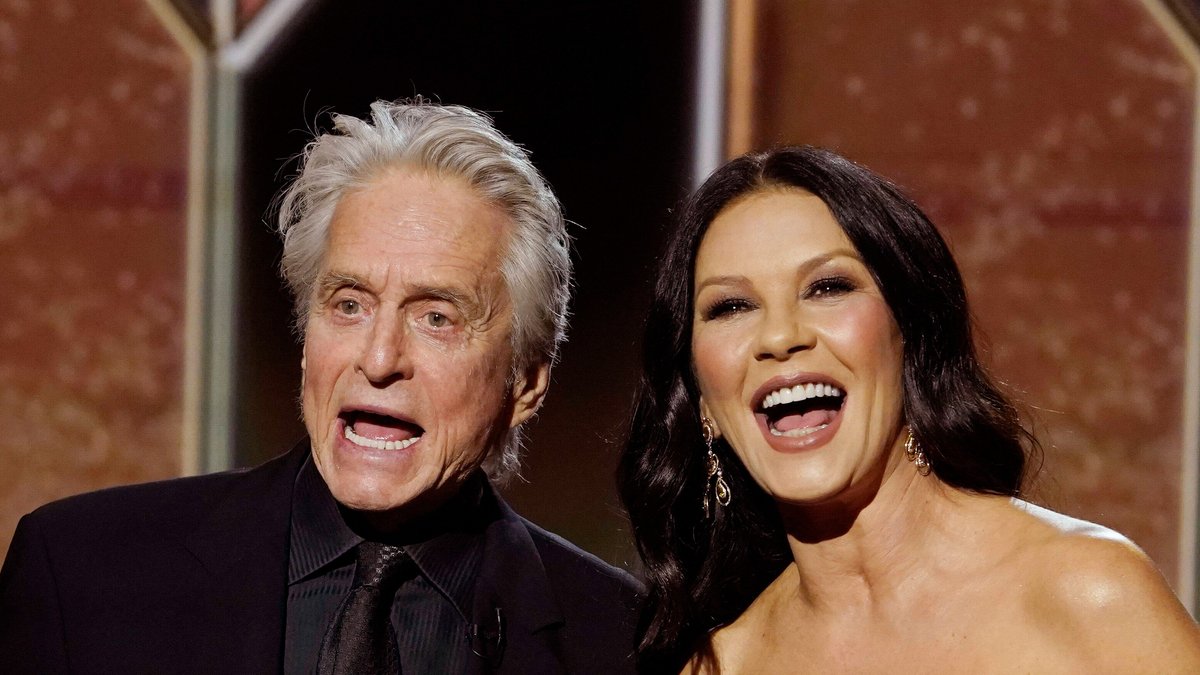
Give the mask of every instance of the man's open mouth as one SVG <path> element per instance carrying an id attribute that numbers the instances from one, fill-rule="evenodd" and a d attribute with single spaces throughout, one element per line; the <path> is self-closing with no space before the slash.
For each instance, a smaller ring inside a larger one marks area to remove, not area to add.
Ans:
<path id="1" fill-rule="evenodd" d="M 357 410 L 347 410 L 339 414 L 344 423 L 343 436 L 353 444 L 367 448 L 381 450 L 402 450 L 416 443 L 423 435 L 424 429 L 415 423 L 384 414 Z"/>
<path id="2" fill-rule="evenodd" d="M 769 392 L 759 404 L 757 413 L 765 417 L 768 431 L 774 436 L 797 438 L 807 436 L 826 428 L 837 417 L 845 402 L 845 394 L 837 387 L 828 383 L 810 382 L 781 388 Z"/>

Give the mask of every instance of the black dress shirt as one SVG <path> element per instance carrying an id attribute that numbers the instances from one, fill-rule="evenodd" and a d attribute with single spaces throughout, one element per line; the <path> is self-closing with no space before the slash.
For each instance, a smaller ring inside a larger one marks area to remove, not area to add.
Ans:
<path id="1" fill-rule="evenodd" d="M 291 523 L 285 649 L 286 673 L 313 673 L 322 638 L 352 584 L 354 573 L 354 548 L 367 537 L 402 546 L 416 562 L 420 574 L 401 585 L 394 600 L 391 618 L 405 675 L 462 672 L 473 655 L 469 635 L 474 581 L 483 552 L 483 530 L 491 519 L 481 508 L 484 479 L 481 473 L 468 482 L 457 497 L 421 521 L 421 528 L 386 537 L 364 533 L 337 503 L 309 457 L 296 477 Z"/>

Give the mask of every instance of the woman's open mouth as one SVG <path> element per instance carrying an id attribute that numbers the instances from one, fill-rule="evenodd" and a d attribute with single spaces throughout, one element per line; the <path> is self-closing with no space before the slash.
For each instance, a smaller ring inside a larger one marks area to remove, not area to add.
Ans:
<path id="1" fill-rule="evenodd" d="M 774 436 L 801 437 L 814 433 L 828 426 L 840 411 L 844 403 L 845 398 L 840 389 L 829 384 L 815 383 L 807 383 L 779 389 L 767 394 L 759 408 L 765 416 L 769 432 Z"/>

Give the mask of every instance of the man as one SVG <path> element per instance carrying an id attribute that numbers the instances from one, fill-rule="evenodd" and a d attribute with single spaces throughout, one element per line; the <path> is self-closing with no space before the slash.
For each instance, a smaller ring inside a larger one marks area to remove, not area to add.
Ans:
<path id="1" fill-rule="evenodd" d="M 371 121 L 335 116 L 336 133 L 320 136 L 307 151 L 302 172 L 281 200 L 282 265 L 304 337 L 302 407 L 309 438 L 289 453 L 252 470 L 101 491 L 49 504 L 22 519 L 0 578 L 0 654 L 5 672 L 501 672 L 512 673 L 631 671 L 637 587 L 632 578 L 515 515 L 494 493 L 484 471 L 499 480 L 516 469 L 520 427 L 540 406 L 565 327 L 570 271 L 567 237 L 557 201 L 524 152 L 494 129 L 487 118 L 464 108 L 417 103 L 373 104 Z"/>

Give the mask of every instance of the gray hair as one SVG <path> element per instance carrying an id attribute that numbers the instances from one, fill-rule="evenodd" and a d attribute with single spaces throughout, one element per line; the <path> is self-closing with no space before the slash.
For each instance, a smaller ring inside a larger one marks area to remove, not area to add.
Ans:
<path id="1" fill-rule="evenodd" d="M 345 193 L 362 188 L 391 169 L 408 166 L 464 180 L 483 199 L 505 211 L 513 225 L 500 271 L 513 303 L 512 346 L 514 357 L 512 381 L 534 363 L 555 363 L 566 332 L 571 272 L 568 237 L 559 202 L 524 150 L 500 133 L 487 115 L 461 106 L 433 104 L 419 97 L 410 101 L 372 103 L 370 121 L 340 114 L 333 117 L 334 132 L 320 135 L 308 145 L 302 157 L 300 173 L 279 199 L 278 229 L 283 241 L 281 272 L 293 296 L 297 327 L 303 335 L 336 206 Z M 505 480 L 519 469 L 521 436 L 519 427 L 509 431 L 499 448 L 490 449 L 484 467 L 493 479 Z"/>

